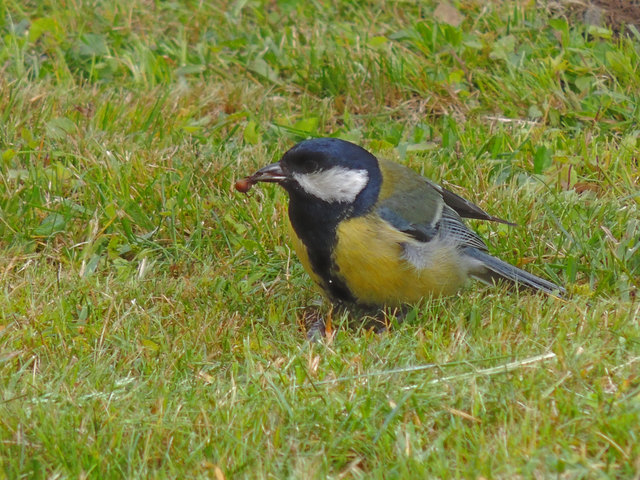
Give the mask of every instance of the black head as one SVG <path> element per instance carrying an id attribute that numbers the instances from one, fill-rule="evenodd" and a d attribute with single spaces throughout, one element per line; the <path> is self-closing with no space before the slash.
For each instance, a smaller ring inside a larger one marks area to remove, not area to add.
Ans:
<path id="1" fill-rule="evenodd" d="M 251 177 L 254 182 L 277 182 L 289 192 L 292 201 L 320 202 L 329 204 L 340 209 L 344 208 L 360 210 L 371 206 L 376 200 L 381 182 L 381 174 L 376 157 L 358 145 L 335 138 L 317 138 L 300 142 L 285 153 L 279 162 L 265 167 L 257 172 Z"/>

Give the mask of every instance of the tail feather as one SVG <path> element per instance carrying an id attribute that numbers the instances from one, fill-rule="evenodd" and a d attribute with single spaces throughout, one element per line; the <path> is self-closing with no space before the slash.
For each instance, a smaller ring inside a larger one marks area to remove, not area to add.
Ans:
<path id="1" fill-rule="evenodd" d="M 505 280 L 513 284 L 518 288 L 523 287 L 545 292 L 546 294 L 564 296 L 567 291 L 562 287 L 518 268 L 486 253 L 475 248 L 465 248 L 465 254 L 481 262 L 481 268 L 472 269 L 470 275 L 477 279 L 486 283 L 492 284 L 501 280 Z"/>

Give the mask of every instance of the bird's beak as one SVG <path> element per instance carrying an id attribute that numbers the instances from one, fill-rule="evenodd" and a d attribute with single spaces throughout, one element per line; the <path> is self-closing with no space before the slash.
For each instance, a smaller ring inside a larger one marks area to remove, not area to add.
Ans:
<path id="1" fill-rule="evenodd" d="M 280 163 L 273 163 L 262 168 L 249 177 L 253 183 L 262 182 L 271 182 L 278 183 L 283 181 L 289 178 L 289 177 L 283 170 Z"/>

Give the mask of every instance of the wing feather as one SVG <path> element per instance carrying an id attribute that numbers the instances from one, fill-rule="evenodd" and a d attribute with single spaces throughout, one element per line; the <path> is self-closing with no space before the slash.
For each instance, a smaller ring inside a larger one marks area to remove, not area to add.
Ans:
<path id="1" fill-rule="evenodd" d="M 395 228 L 421 242 L 428 242 L 437 238 L 461 247 L 472 247 L 484 251 L 488 248 L 479 236 L 465 225 L 461 217 L 507 222 L 491 216 L 475 205 L 421 176 L 409 168 L 392 162 L 380 161 L 380 166 L 383 171 L 383 182 L 381 194 L 376 213 Z"/>

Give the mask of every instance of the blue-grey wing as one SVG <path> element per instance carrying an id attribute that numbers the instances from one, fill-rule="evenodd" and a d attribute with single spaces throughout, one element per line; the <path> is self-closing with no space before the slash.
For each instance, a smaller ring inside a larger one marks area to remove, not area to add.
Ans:
<path id="1" fill-rule="evenodd" d="M 430 205 L 428 209 L 411 207 L 416 200 L 415 193 L 404 196 L 402 192 L 380 202 L 376 213 L 395 228 L 422 242 L 429 242 L 438 239 L 463 247 L 473 247 L 483 251 L 488 249 L 480 237 L 466 226 L 458 213 L 450 207 L 444 203 L 443 197 L 433 198 L 438 192 L 432 189 L 428 201 Z"/>

